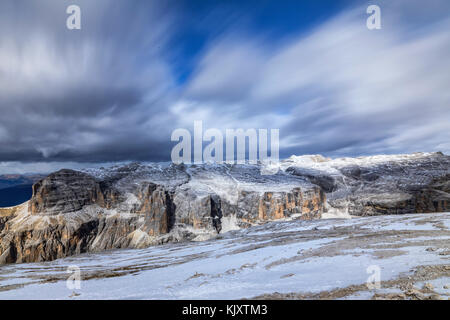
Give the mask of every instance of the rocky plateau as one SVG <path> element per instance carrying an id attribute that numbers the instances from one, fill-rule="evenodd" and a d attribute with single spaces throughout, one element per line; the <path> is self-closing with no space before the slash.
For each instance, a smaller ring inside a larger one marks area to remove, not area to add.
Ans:
<path id="1" fill-rule="evenodd" d="M 231 230 L 241 229 L 271 221 L 296 219 L 307 220 L 324 218 L 335 215 L 347 217 L 419 213 L 450 212 L 450 157 L 441 153 L 415 153 L 417 154 L 330 159 L 319 156 L 293 156 L 279 163 L 276 174 L 262 175 L 263 165 L 231 165 L 225 164 L 177 165 L 165 163 L 134 163 L 103 168 L 78 171 L 64 169 L 53 173 L 33 185 L 33 195 L 29 201 L 19 206 L 0 209 L 0 264 L 49 261 L 77 254 L 123 248 L 140 248 L 172 242 L 205 240 Z"/>

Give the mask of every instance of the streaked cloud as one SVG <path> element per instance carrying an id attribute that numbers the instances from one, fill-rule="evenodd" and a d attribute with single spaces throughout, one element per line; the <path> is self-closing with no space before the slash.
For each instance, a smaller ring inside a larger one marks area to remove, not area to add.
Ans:
<path id="1" fill-rule="evenodd" d="M 100 1 L 74 1 L 81 6 L 83 18 L 82 31 L 65 30 L 65 1 L 1 1 L 0 10 L 0 161 L 19 163 L 46 162 L 97 163 L 132 160 L 149 161 L 169 160 L 171 147 L 170 133 L 181 126 L 190 129 L 194 120 L 203 120 L 206 127 L 227 128 L 280 128 L 281 155 L 316 153 L 335 156 L 424 151 L 442 151 L 450 154 L 450 90 L 450 58 L 450 4 L 446 1 L 380 1 L 383 30 L 368 31 L 365 24 L 366 14 L 364 5 L 353 5 L 316 25 L 297 32 L 278 33 L 268 27 L 257 30 L 247 27 L 252 13 L 239 13 L 239 5 L 219 6 L 191 27 L 208 33 L 203 46 L 189 60 L 190 74 L 182 81 L 178 80 L 180 61 L 188 60 L 176 41 L 185 30 L 186 15 L 194 14 L 175 2 L 162 3 L 157 1 L 119 3 L 104 0 Z M 219 30 L 214 29 L 214 22 L 223 17 Z M 11 166 L 4 163 L 0 166 L 2 172 L 10 170 Z"/>

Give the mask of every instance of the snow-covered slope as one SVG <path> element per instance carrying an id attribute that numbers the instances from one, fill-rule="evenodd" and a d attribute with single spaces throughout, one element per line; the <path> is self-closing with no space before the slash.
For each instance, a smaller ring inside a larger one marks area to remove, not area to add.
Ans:
<path id="1" fill-rule="evenodd" d="M 2 217 L 0 221 L 0 263 L 47 261 L 85 252 L 93 252 L 118 248 L 138 248 L 167 242 L 206 239 L 231 229 L 244 228 L 276 220 L 311 219 L 340 217 L 437 212 L 450 212 L 450 157 L 439 153 L 417 153 L 419 154 L 330 159 L 319 156 L 294 156 L 280 162 L 278 171 L 268 176 L 263 164 L 251 165 L 208 164 L 194 165 L 177 165 L 166 163 L 133 163 L 97 169 L 88 169 L 81 171 L 61 170 L 36 183 L 27 210 Z"/>
<path id="2" fill-rule="evenodd" d="M 440 212 L 450 210 L 450 157 L 441 153 L 415 153 L 403 155 L 383 155 L 353 158 L 346 158 L 328 159 L 319 155 L 313 156 L 293 156 L 279 164 L 281 169 L 293 175 L 305 177 L 311 182 L 320 186 L 327 194 L 328 204 L 331 210 L 358 216 L 365 215 L 410 213 L 415 212 Z"/>
<path id="3" fill-rule="evenodd" d="M 121 250 L 95 254 L 87 254 L 58 260 L 53 262 L 0 266 L 0 299 L 235 299 L 256 297 L 265 298 L 359 299 L 376 298 L 449 298 L 450 290 L 443 287 L 450 284 L 449 246 L 450 240 L 450 213 L 394 216 L 381 216 L 343 220 L 330 220 L 273 222 L 243 230 L 233 231 L 208 241 L 165 245 L 138 250 Z M 68 288 L 66 281 L 72 273 L 66 271 L 78 269 L 82 278 L 80 289 Z M 369 289 L 366 285 L 367 280 L 375 271 L 380 271 L 380 289 Z M 429 281 L 433 286 L 431 290 L 422 290 L 422 286 Z"/>

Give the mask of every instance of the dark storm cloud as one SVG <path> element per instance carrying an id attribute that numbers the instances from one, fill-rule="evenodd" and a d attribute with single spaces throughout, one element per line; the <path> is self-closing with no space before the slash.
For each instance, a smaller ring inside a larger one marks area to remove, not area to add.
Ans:
<path id="1" fill-rule="evenodd" d="M 0 113 L 0 161 L 108 161 L 161 159 L 169 150 L 170 129 L 158 120 L 169 121 L 167 116 L 160 116 L 171 100 L 173 81 L 163 50 L 167 43 L 169 34 L 174 26 L 175 13 L 167 8 L 170 3 L 147 2 L 76 1 L 3 1 L 0 6 Z M 82 9 L 82 30 L 71 31 L 66 28 L 66 9 L 69 4 L 78 4 Z"/>
<path id="2" fill-rule="evenodd" d="M 365 6 L 352 7 L 302 32 L 274 35 L 274 26 L 247 28 L 253 11 L 240 12 L 238 2 L 199 9 L 180 1 L 11 1 L 0 3 L 0 161 L 42 162 L 75 163 L 137 160 L 144 161 L 169 160 L 172 143 L 169 138 L 172 130 L 182 127 L 192 130 L 193 120 L 203 120 L 205 128 L 280 128 L 281 157 L 293 154 L 318 153 L 337 156 L 423 151 L 450 151 L 450 109 L 449 82 L 450 22 L 448 1 L 381 1 L 383 30 L 367 31 Z M 65 9 L 72 3 L 82 7 L 82 30 L 67 30 Z M 198 53 L 186 56 L 191 47 L 197 47 Z M 200 42 L 196 37 L 200 32 L 206 35 Z M 2 164 L 4 171 L 12 169 L 10 164 Z M 40 170 L 46 170 L 52 166 L 39 165 Z M 193 70 L 184 70 L 184 63 Z"/>

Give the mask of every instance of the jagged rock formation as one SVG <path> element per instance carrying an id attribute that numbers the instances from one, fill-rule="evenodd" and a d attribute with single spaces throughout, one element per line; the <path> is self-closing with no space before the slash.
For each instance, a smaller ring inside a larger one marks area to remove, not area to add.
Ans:
<path id="1" fill-rule="evenodd" d="M 97 203 L 104 205 L 104 197 L 99 184 L 93 177 L 85 173 L 64 169 L 50 175 L 46 178 L 38 182 L 33 185 L 33 196 L 29 204 L 29 210 L 31 214 L 50 215 L 54 215 L 77 211 L 81 209 L 85 206 Z"/>
<path id="2" fill-rule="evenodd" d="M 361 157 L 355 159 L 349 158 L 344 158 L 332 160 L 323 158 L 313 161 L 303 157 L 292 157 L 283 164 L 288 172 L 294 175 L 307 177 L 311 182 L 321 186 L 326 193 L 329 205 L 342 210 L 347 210 L 349 214 L 360 216 L 387 214 L 421 213 L 430 212 L 443 212 L 450 211 L 450 157 L 441 153 L 428 154 L 418 153 L 410 155 Z"/>
<path id="3" fill-rule="evenodd" d="M 292 157 L 280 163 L 280 171 L 273 175 L 260 175 L 261 165 L 213 165 L 133 164 L 81 171 L 63 170 L 54 173 L 33 185 L 33 197 L 28 203 L 11 209 L 0 209 L 0 263 L 45 261 L 85 252 L 93 252 L 116 248 L 138 248 L 160 243 L 198 239 L 229 230 L 232 220 L 235 224 L 230 227 L 245 227 L 271 220 L 287 218 L 313 219 L 320 218 L 323 212 L 329 210 L 344 210 L 353 215 L 368 215 L 450 211 L 450 157 L 439 153 L 396 156 L 378 156 L 353 159 L 345 158 L 332 160 L 317 156 Z"/>
<path id="4" fill-rule="evenodd" d="M 191 240 L 201 235 L 223 232 L 223 220 L 235 218 L 240 228 L 269 220 L 280 219 L 296 215 L 305 219 L 319 218 L 324 209 L 325 196 L 322 190 L 301 177 L 295 177 L 282 171 L 273 176 L 260 176 L 258 166 L 205 165 L 201 166 L 165 165 L 144 165 L 135 163 L 124 166 L 117 166 L 107 169 L 79 171 L 63 170 L 54 173 L 33 185 L 33 197 L 27 204 L 2 216 L 0 234 L 0 263 L 45 261 L 84 252 L 92 252 L 115 248 L 141 247 L 169 241 Z"/>
<path id="5" fill-rule="evenodd" d="M 56 216 L 52 217 L 27 215 L 26 206 L 22 206 L 19 210 L 10 214 L 1 233 L 0 250 L 0 263 L 48 261 L 63 257 L 86 252 L 95 252 L 115 248 L 123 248 L 128 246 L 131 241 L 129 235 L 137 229 L 138 219 L 131 217 L 125 218 L 117 215 L 107 216 L 100 214 L 96 215 L 92 212 L 76 215 L 70 217 Z"/>

